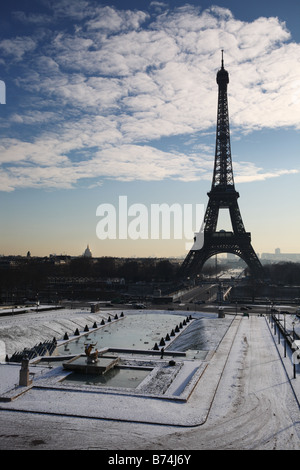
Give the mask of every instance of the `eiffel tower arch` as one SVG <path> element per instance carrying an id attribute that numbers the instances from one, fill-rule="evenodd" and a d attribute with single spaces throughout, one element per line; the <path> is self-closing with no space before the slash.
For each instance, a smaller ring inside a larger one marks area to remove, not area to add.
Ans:
<path id="1" fill-rule="evenodd" d="M 248 266 L 253 277 L 262 281 L 265 277 L 263 268 L 251 244 L 251 234 L 245 230 L 238 204 L 239 193 L 235 189 L 232 165 L 227 90 L 227 86 L 229 82 L 229 73 L 224 69 L 223 50 L 221 68 L 217 73 L 216 79 L 218 86 L 218 104 L 215 153 L 214 169 L 211 189 L 208 193 L 209 200 L 200 232 L 196 235 L 194 244 L 185 259 L 180 270 L 180 275 L 186 277 L 192 277 L 200 274 L 204 264 L 210 257 L 222 253 L 231 253 L 240 257 Z M 217 231 L 217 225 L 220 209 L 228 209 L 232 226 L 232 231 Z"/>

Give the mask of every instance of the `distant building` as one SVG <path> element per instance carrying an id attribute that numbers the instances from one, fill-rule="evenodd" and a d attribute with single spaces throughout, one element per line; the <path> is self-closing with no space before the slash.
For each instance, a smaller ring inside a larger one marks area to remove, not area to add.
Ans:
<path id="1" fill-rule="evenodd" d="M 261 256 L 261 260 L 267 262 L 265 261 L 274 262 L 286 261 L 295 262 L 300 262 L 300 253 L 281 253 L 281 252 L 280 248 L 276 248 L 274 253 L 262 253 Z"/>
<path id="2" fill-rule="evenodd" d="M 88 258 L 92 258 L 92 254 L 90 249 L 88 244 L 87 247 L 83 254 L 83 257 Z"/>

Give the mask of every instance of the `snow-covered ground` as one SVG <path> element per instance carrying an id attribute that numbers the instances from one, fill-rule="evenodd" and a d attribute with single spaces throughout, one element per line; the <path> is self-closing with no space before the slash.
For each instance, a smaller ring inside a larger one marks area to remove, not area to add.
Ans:
<path id="1" fill-rule="evenodd" d="M 145 385 L 138 390 L 119 390 L 89 386 L 74 387 L 58 381 L 67 373 L 57 368 L 50 369 L 39 364 L 30 366 L 30 373 L 34 373 L 32 387 L 18 387 L 20 365 L 0 363 L 0 422 L 1 426 L 0 449 L 149 449 L 153 450 L 174 449 L 300 449 L 299 409 L 300 387 L 300 376 L 294 379 L 290 350 L 285 358 L 283 344 L 279 343 L 266 317 L 258 316 L 251 312 L 250 318 L 230 315 L 223 319 L 212 313 L 176 312 L 171 311 L 172 315 L 192 314 L 195 319 L 178 335 L 169 349 L 186 352 L 186 356 L 174 356 L 178 371 L 164 374 L 165 380 L 171 380 L 166 387 L 152 387 L 161 380 L 160 370 L 168 370 L 170 357 L 165 354 L 163 358 L 148 353 L 147 360 L 153 362 L 154 368 L 152 385 L 150 389 Z M 67 332 L 72 335 L 77 326 L 82 332 L 84 327 L 117 312 L 109 311 L 93 314 L 88 311 L 58 310 L 0 318 L 0 355 L 8 354 L 50 339 L 54 336 L 59 340 Z M 132 359 L 141 362 L 146 357 L 137 352 Z M 144 313 L 129 311 L 124 315 L 134 315 Z M 167 312 L 155 312 L 159 315 Z"/>

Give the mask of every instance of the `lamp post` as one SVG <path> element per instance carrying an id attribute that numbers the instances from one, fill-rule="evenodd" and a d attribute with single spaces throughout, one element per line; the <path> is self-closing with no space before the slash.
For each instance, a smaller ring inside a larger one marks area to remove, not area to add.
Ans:
<path id="1" fill-rule="evenodd" d="M 267 311 L 266 311 L 269 322 L 270 325 L 271 321 L 272 307 L 272 303 L 270 299 L 267 299 L 267 303 L 266 307 Z"/>
<path id="2" fill-rule="evenodd" d="M 273 319 L 272 314 L 273 309 L 274 305 L 274 301 L 273 303 L 270 299 L 270 303 L 269 318 L 272 320 Z"/>
<path id="3" fill-rule="evenodd" d="M 296 364 L 294 359 L 293 361 L 293 376 L 295 380 L 296 377 Z M 293 342 L 295 339 L 295 329 L 294 331 L 295 322 L 292 322 L 293 334 Z M 292 356 L 293 358 L 293 355 Z"/>
<path id="4" fill-rule="evenodd" d="M 293 340 L 295 340 L 295 330 L 294 329 L 295 323 L 293 320 L 292 324 L 293 332 Z"/>
<path id="5" fill-rule="evenodd" d="M 287 343 L 286 336 L 286 312 L 283 313 L 284 317 L 284 357 L 286 357 L 286 341 Z"/>

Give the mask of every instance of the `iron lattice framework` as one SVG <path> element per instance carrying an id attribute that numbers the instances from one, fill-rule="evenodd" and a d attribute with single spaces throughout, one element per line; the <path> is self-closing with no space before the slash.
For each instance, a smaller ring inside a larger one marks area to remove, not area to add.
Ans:
<path id="1" fill-rule="evenodd" d="M 232 165 L 230 138 L 229 118 L 227 94 L 227 86 L 229 82 L 229 77 L 228 72 L 224 69 L 223 50 L 221 68 L 218 72 L 216 79 L 218 86 L 218 103 L 215 156 L 214 168 L 212 184 L 210 192 L 208 193 L 209 199 L 202 228 L 197 236 L 199 237 L 198 243 L 195 236 L 195 243 L 182 264 L 181 273 L 184 276 L 194 276 L 200 273 L 205 262 L 212 256 L 224 252 L 235 254 L 244 260 L 248 266 L 252 275 L 258 279 L 264 279 L 264 272 L 261 264 L 251 244 L 251 234 L 245 231 L 237 200 L 239 198 L 239 194 L 235 189 Z M 217 231 L 217 226 L 219 210 L 224 208 L 228 209 L 232 226 L 232 231 Z M 203 241 L 199 241 L 202 236 Z"/>

